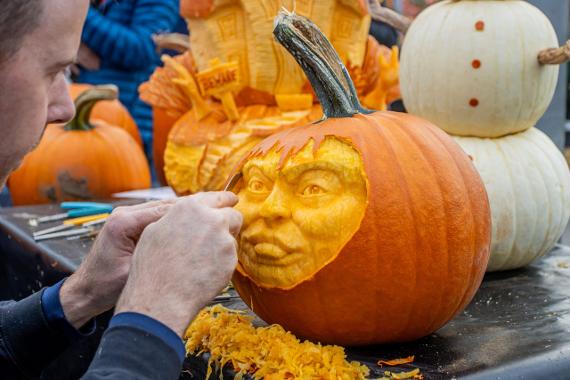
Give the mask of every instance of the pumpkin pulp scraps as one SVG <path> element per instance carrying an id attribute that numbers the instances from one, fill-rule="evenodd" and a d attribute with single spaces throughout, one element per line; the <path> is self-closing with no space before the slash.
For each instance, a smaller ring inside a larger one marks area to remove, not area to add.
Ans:
<path id="1" fill-rule="evenodd" d="M 413 355 L 408 357 L 389 360 L 385 361 L 386 360 L 380 360 L 376 363 L 380 366 L 384 365 L 389 366 L 396 366 L 404 364 L 412 363 L 414 361 L 415 357 Z"/>
<path id="2" fill-rule="evenodd" d="M 307 341 L 301 341 L 278 325 L 255 328 L 252 324 L 252 318 L 238 311 L 227 309 L 220 305 L 215 305 L 202 311 L 188 328 L 185 335 L 187 354 L 210 353 L 207 378 L 211 376 L 213 363 L 218 369 L 229 363 L 236 372 L 236 380 L 249 373 L 255 379 L 277 380 L 284 379 L 345 379 L 366 379 L 370 371 L 367 367 L 357 362 L 348 362 L 343 347 L 317 344 Z"/>

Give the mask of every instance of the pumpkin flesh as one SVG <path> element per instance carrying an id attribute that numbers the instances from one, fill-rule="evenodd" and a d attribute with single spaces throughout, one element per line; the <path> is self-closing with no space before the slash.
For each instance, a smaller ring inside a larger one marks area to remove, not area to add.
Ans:
<path id="1" fill-rule="evenodd" d="M 290 288 L 311 277 L 336 257 L 342 248 L 359 228 L 367 203 L 366 178 L 360 156 L 349 144 L 331 137 L 326 139 L 314 154 L 313 141 L 309 141 L 301 150 L 280 166 L 280 154 L 273 149 L 263 156 L 252 157 L 243 167 L 245 188 L 239 194 L 240 201 L 236 209 L 243 213 L 245 226 L 240 235 L 239 248 L 239 258 L 244 268 L 258 284 L 268 287 Z"/>

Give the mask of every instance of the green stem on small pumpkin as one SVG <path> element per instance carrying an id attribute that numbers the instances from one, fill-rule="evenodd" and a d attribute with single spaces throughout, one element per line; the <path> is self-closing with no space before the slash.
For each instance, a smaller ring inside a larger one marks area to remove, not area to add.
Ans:
<path id="1" fill-rule="evenodd" d="M 114 85 L 99 85 L 88 89 L 79 95 L 75 100 L 76 113 L 73 119 L 66 124 L 64 128 L 66 130 L 87 131 L 93 129 L 93 125 L 89 123 L 91 113 L 93 108 L 97 102 L 105 100 L 114 100 L 118 98 L 118 88 Z"/>
<path id="2" fill-rule="evenodd" d="M 314 90 L 321 104 L 325 118 L 334 118 L 349 117 L 357 113 L 368 113 L 373 112 L 361 107 L 356 90 L 347 70 L 332 45 L 315 24 L 306 18 L 287 11 L 283 9 L 276 17 L 274 23 L 274 35 L 278 42 L 283 45 L 296 60 L 304 71 Z"/>

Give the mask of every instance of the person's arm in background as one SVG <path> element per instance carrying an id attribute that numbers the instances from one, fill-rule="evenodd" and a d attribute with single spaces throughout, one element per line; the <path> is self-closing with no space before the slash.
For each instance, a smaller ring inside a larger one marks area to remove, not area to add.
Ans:
<path id="1" fill-rule="evenodd" d="M 152 64 L 156 55 L 155 46 L 151 37 L 155 33 L 171 31 L 176 25 L 178 18 L 178 0 L 137 0 L 134 9 L 130 25 L 123 25 L 108 19 L 95 8 L 91 6 L 88 13 L 82 36 L 82 42 L 100 57 L 103 63 L 125 69 L 137 70 L 145 68 Z"/>
<path id="2" fill-rule="evenodd" d="M 126 281 L 134 248 L 144 228 L 164 215 L 173 202 L 155 202 L 142 205 L 119 208 L 115 210 L 102 230 L 91 251 L 77 271 L 67 279 L 19 301 L 5 301 L 0 303 L 0 373 L 2 378 L 19 378 L 23 376 L 34 378 L 74 340 L 93 332 L 95 325 L 90 320 L 114 306 Z"/>

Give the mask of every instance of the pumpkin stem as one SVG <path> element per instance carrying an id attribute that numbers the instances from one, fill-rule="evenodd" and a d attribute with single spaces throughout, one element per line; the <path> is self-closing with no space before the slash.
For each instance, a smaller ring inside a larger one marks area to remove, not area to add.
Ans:
<path id="1" fill-rule="evenodd" d="M 88 89 L 79 95 L 75 100 L 76 113 L 74 118 L 65 125 L 65 130 L 76 130 L 87 131 L 93 129 L 93 125 L 91 125 L 89 121 L 92 110 L 96 103 L 103 100 L 114 100 L 118 98 L 118 88 L 114 85 L 100 85 Z"/>
<path id="2" fill-rule="evenodd" d="M 357 113 L 371 113 L 361 106 L 353 83 L 346 68 L 331 44 L 315 24 L 306 18 L 283 9 L 276 17 L 274 23 L 274 35 L 278 42 L 283 45 L 296 60 L 304 71 L 314 90 L 321 104 L 325 118 L 334 118 L 349 117 Z"/>
<path id="3" fill-rule="evenodd" d="M 538 60 L 540 64 L 546 65 L 547 64 L 552 65 L 556 65 L 563 64 L 570 61 L 570 40 L 560 47 L 556 48 L 551 48 L 545 49 L 539 52 L 538 56 Z"/>

